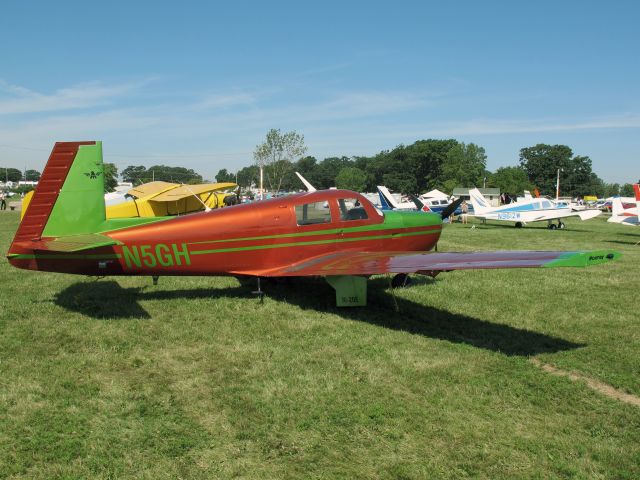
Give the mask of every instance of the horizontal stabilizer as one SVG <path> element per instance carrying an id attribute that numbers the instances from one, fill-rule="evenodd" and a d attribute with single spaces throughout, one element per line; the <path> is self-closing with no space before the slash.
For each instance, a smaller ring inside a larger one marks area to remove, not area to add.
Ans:
<path id="1" fill-rule="evenodd" d="M 581 220 L 588 220 L 594 218 L 602 213 L 602 211 L 601 210 L 593 209 L 588 209 L 590 210 L 579 211 L 578 214 Z"/>
<path id="2" fill-rule="evenodd" d="M 84 234 L 82 235 L 75 235 L 52 238 L 43 238 L 37 242 L 33 242 L 28 246 L 34 250 L 43 250 L 59 252 L 75 252 L 102 247 L 121 244 L 121 242 L 115 240 L 105 235 L 97 234 Z"/>

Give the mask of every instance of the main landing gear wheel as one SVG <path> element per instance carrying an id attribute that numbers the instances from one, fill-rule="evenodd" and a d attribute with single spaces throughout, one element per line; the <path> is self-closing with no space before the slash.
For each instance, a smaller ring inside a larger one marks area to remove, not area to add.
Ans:
<path id="1" fill-rule="evenodd" d="M 523 223 L 521 222 L 516 222 L 515 225 L 516 228 L 521 228 L 523 227 Z"/>
<path id="2" fill-rule="evenodd" d="M 558 224 L 558 228 L 563 229 L 565 228 L 565 224 L 563 222 L 559 221 Z"/>
<path id="3" fill-rule="evenodd" d="M 401 273 L 396 275 L 392 278 L 391 284 L 392 288 L 401 288 L 409 286 L 411 284 L 411 280 L 408 274 Z"/>
<path id="4" fill-rule="evenodd" d="M 549 229 L 554 230 L 558 228 L 555 224 L 551 223 L 548 226 Z"/>

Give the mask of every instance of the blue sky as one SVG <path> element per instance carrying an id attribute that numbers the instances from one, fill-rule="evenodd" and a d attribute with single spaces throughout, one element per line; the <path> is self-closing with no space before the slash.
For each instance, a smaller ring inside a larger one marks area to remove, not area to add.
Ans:
<path id="1" fill-rule="evenodd" d="M 490 170 L 517 163 L 519 149 L 536 143 L 567 144 L 577 154 L 591 156 L 595 172 L 608 182 L 631 182 L 640 178 L 640 2 L 504 2 L 329 2 L 191 2 L 30 2 L 5 0 L 0 14 L 0 165 L 42 169 L 54 140 L 103 139 L 105 159 L 120 166 L 163 164 L 189 166 L 211 179 L 221 167 L 233 171 L 252 163 L 252 152 L 271 127 L 304 134 L 309 154 L 321 159 L 333 155 L 367 155 L 426 138 L 453 138 L 485 147 Z"/>

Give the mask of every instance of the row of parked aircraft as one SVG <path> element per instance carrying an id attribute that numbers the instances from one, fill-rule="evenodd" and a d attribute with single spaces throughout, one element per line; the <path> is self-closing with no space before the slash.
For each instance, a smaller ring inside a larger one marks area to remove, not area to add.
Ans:
<path id="1" fill-rule="evenodd" d="M 549 230 L 562 229 L 566 227 L 562 219 L 569 217 L 578 217 L 582 220 L 588 220 L 596 217 L 602 213 L 601 209 L 583 207 L 575 208 L 566 202 L 552 200 L 547 198 L 533 197 L 529 192 L 525 191 L 524 197 L 520 197 L 514 202 L 499 206 L 492 206 L 477 188 L 473 188 L 469 193 L 473 213 L 467 215 L 486 220 L 512 222 L 518 228 L 522 227 L 529 223 L 547 221 Z M 454 203 L 454 199 L 450 198 L 438 191 L 431 191 L 419 197 L 411 196 L 411 201 L 398 201 L 386 186 L 377 186 L 377 204 L 382 210 L 411 211 L 419 211 L 439 213 L 446 210 L 450 211 L 447 217 L 452 213 L 457 214 L 461 213 L 460 205 L 461 201 L 455 202 L 455 207 L 451 208 Z M 638 225 L 638 207 L 625 208 L 620 199 L 616 198 L 613 203 L 613 214 L 608 221 L 628 225 Z M 309 191 L 317 191 L 303 176 L 295 172 Z M 640 203 L 640 191 L 638 185 L 634 185 L 636 196 L 636 202 Z"/>
<path id="2" fill-rule="evenodd" d="M 424 212 L 381 211 L 360 193 L 344 190 L 311 191 L 269 200 L 177 216 L 106 218 L 101 142 L 57 142 L 7 253 L 10 264 L 23 269 L 97 276 L 120 275 L 149 275 L 156 279 L 163 275 L 226 275 L 256 278 L 260 292 L 260 278 L 323 276 L 335 290 L 337 306 L 361 306 L 366 304 L 367 277 L 378 274 L 394 275 L 394 283 L 399 286 L 410 272 L 431 276 L 454 270 L 545 267 L 581 267 L 606 263 L 617 259 L 621 254 L 610 250 L 582 251 L 516 251 L 434 252 L 441 234 L 443 220 L 455 203 L 441 214 Z"/>

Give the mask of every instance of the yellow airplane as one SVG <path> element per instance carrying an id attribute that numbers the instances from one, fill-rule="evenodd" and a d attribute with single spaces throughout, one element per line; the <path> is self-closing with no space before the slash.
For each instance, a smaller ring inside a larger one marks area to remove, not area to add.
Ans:
<path id="1" fill-rule="evenodd" d="M 117 218 L 155 217 L 180 215 L 232 205 L 237 200 L 233 192 L 238 186 L 234 183 L 213 183 L 189 185 L 172 183 L 160 181 L 154 181 L 130 189 L 126 194 L 132 199 L 106 207 L 106 219 Z M 22 201 L 21 218 L 23 218 L 34 191 L 26 194 Z"/>

